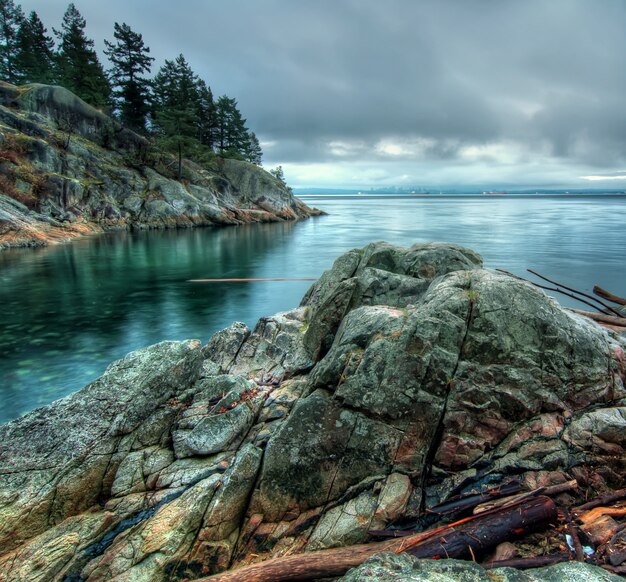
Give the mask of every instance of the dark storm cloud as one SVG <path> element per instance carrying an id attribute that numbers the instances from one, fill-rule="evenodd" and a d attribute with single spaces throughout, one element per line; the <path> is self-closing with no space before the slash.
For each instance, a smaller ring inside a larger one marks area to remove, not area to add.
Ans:
<path id="1" fill-rule="evenodd" d="M 250 125 L 266 144 L 266 159 L 278 163 L 386 164 L 414 163 L 413 169 L 440 160 L 442 173 L 453 162 L 469 174 L 476 163 L 502 164 L 508 176 L 511 164 L 545 164 L 546 180 L 561 172 L 574 178 L 592 169 L 626 165 L 626 119 L 623 101 L 626 90 L 626 3 L 622 0 L 430 0 L 231 0 L 227 2 L 186 0 L 176 7 L 164 0 L 75 1 L 87 20 L 89 34 L 99 41 L 110 37 L 114 21 L 125 21 L 142 34 L 159 62 L 182 52 L 216 93 L 236 96 Z M 57 25 L 67 3 L 55 0 L 31 0 L 22 4 L 26 10 L 36 9 L 47 25 Z"/>

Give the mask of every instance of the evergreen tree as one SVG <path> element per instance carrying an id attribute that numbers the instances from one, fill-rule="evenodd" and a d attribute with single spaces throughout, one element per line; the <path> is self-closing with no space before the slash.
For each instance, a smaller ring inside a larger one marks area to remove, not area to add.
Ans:
<path id="1" fill-rule="evenodd" d="M 235 155 L 245 155 L 249 140 L 248 131 L 246 127 L 246 121 L 242 116 L 237 106 L 237 101 L 224 95 L 219 98 L 216 105 L 217 129 L 218 142 L 217 146 L 222 154 Z"/>
<path id="2" fill-rule="evenodd" d="M 16 39 L 17 52 L 15 58 L 15 74 L 20 83 L 51 83 L 54 79 L 54 55 L 53 51 L 54 41 L 46 35 L 47 31 L 36 12 L 32 11 L 27 19 L 23 20 L 17 32 Z"/>
<path id="3" fill-rule="evenodd" d="M 96 53 L 93 40 L 87 38 L 84 31 L 86 26 L 85 20 L 72 2 L 68 7 L 64 15 L 60 32 L 55 30 L 60 42 L 57 58 L 58 74 L 59 83 L 76 94 L 84 100 L 94 106 L 101 107 L 108 106 L 111 90 L 108 80 Z"/>
<path id="4" fill-rule="evenodd" d="M 268 171 L 277 179 L 280 184 L 290 192 L 292 192 L 291 188 L 286 182 L 282 166 L 280 165 L 275 168 Z"/>
<path id="5" fill-rule="evenodd" d="M 270 174 L 272 174 L 283 186 L 288 187 L 286 182 L 285 179 L 283 169 L 281 165 L 280 165 L 275 168 L 270 170 Z"/>
<path id="6" fill-rule="evenodd" d="M 198 79 L 181 53 L 173 62 L 167 59 L 153 80 L 154 104 L 153 114 L 155 127 L 163 146 L 176 152 L 178 156 L 178 178 L 182 178 L 182 158 L 198 144 L 198 126 L 199 122 L 198 111 Z"/>
<path id="7" fill-rule="evenodd" d="M 153 81 L 154 103 L 154 113 L 158 122 L 159 112 L 166 109 L 179 107 L 197 109 L 198 100 L 198 78 L 181 53 L 174 61 L 166 60 L 158 72 Z"/>
<path id="8" fill-rule="evenodd" d="M 247 147 L 245 153 L 246 160 L 261 167 L 262 155 L 262 150 L 258 138 L 254 132 L 248 132 L 248 142 Z"/>
<path id="9" fill-rule="evenodd" d="M 154 59 L 149 56 L 150 49 L 144 45 L 142 35 L 133 31 L 126 23 L 120 25 L 116 22 L 114 26 L 114 33 L 115 43 L 104 40 L 106 46 L 105 53 L 109 58 L 114 67 L 110 71 L 115 87 L 114 95 L 116 102 L 116 106 L 119 111 L 122 122 L 135 130 L 144 131 L 146 126 L 146 118 L 148 113 L 149 83 L 142 75 L 149 72 Z"/>
<path id="10" fill-rule="evenodd" d="M 182 156 L 203 156 L 208 151 L 217 151 L 223 156 L 245 159 L 259 165 L 261 164 L 262 151 L 256 135 L 247 129 L 246 122 L 238 108 L 236 100 L 223 95 L 215 102 L 210 87 L 193 72 L 183 55 L 179 55 L 174 61 L 166 60 L 152 81 L 153 104 L 151 114 L 152 127 L 162 146 L 178 154 L 179 178 L 182 172 Z"/>
<path id="11" fill-rule="evenodd" d="M 22 10 L 19 5 L 16 6 L 13 0 L 0 0 L 0 79 L 12 83 L 20 82 L 16 74 L 15 61 L 18 52 L 17 43 L 17 32 L 24 18 Z"/>
<path id="12" fill-rule="evenodd" d="M 213 99 L 212 91 L 202 79 L 199 79 L 197 83 L 197 93 L 198 101 L 197 105 L 198 123 L 198 138 L 201 144 L 213 149 L 215 141 L 217 128 L 217 116 L 216 105 Z"/>

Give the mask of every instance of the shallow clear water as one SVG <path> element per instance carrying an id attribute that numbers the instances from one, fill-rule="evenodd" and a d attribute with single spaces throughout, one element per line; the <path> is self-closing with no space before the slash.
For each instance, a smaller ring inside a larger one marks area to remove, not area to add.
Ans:
<path id="1" fill-rule="evenodd" d="M 306 202 L 329 211 L 330 215 L 301 222 L 164 232 L 112 233 L 45 249 L 0 252 L 0 423 L 73 392 L 101 374 L 108 363 L 137 348 L 166 339 L 198 338 L 205 341 L 216 331 L 238 320 L 252 326 L 259 317 L 297 306 L 310 282 L 279 282 L 196 284 L 185 282 L 191 278 L 317 277 L 340 253 L 378 239 L 404 245 L 426 241 L 447 241 L 463 244 L 483 254 L 487 267 L 507 269 L 523 276 L 527 267 L 589 293 L 594 283 L 626 297 L 626 197 L 594 197 L 578 198 L 476 197 L 388 198 L 350 198 L 304 197 Z M 559 298 L 563 304 L 575 305 L 570 299 Z"/>

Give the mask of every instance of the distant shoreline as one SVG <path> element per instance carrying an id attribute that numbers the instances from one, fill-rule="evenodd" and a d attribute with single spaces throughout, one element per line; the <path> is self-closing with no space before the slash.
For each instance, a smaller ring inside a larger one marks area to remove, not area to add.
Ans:
<path id="1" fill-rule="evenodd" d="M 364 199 L 378 199 L 382 198 L 405 199 L 422 199 L 469 198 L 483 199 L 524 198 L 563 198 L 578 199 L 582 198 L 617 197 L 626 197 L 626 192 L 617 192 L 593 193 L 589 192 L 581 193 L 567 193 L 556 192 L 552 193 L 541 193 L 537 194 L 523 193 L 500 193 L 494 194 L 488 193 L 484 194 L 478 193 L 439 193 L 393 194 L 395 193 L 357 194 L 339 193 L 335 194 L 329 193 L 317 194 L 295 193 L 296 197 L 303 199 L 332 198 L 341 199 L 345 198 Z"/>

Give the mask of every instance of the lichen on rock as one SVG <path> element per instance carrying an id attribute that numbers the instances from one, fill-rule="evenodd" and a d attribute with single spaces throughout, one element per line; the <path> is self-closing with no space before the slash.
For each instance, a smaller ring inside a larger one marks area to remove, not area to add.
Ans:
<path id="1" fill-rule="evenodd" d="M 552 299 L 524 282 L 483 269 L 479 255 L 455 245 L 423 244 L 403 249 L 379 242 L 345 254 L 310 288 L 300 308 L 262 319 L 252 331 L 240 323 L 215 334 L 204 347 L 198 342 L 166 342 L 132 354 L 111 366 L 103 377 L 79 392 L 0 428 L 0 578 L 56 580 L 80 576 L 86 581 L 195 579 L 255 560 L 367 541 L 369 531 L 397 521 L 422 519 L 428 508 L 455 495 L 516 478 L 531 488 L 578 478 L 581 487 L 600 489 L 624 486 L 625 458 L 624 422 L 626 405 L 624 339 L 562 308 Z"/>

